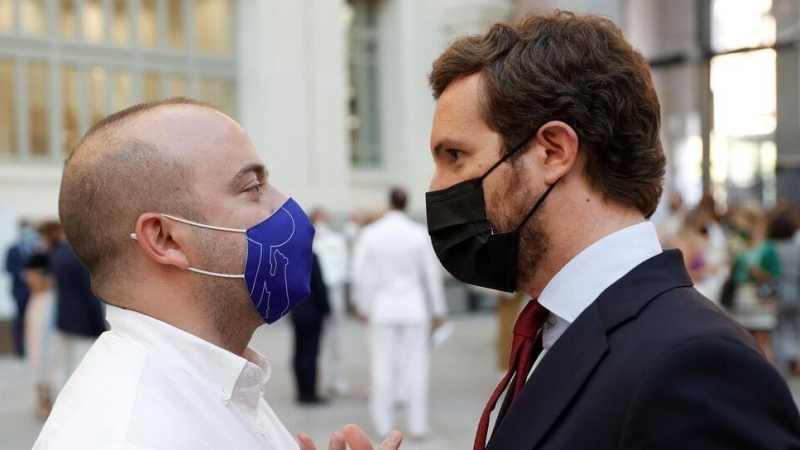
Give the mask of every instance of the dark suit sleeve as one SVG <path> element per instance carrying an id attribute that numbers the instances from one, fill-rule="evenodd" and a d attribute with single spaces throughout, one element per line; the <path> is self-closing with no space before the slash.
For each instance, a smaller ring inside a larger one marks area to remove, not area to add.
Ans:
<path id="1" fill-rule="evenodd" d="M 800 417 L 786 383 L 758 352 L 741 344 L 719 338 L 698 338 L 678 345 L 664 355 L 642 378 L 629 406 L 622 432 L 620 449 L 800 449 Z"/>
<path id="2" fill-rule="evenodd" d="M 9 273 L 14 277 L 18 277 L 24 268 L 21 254 L 16 247 L 11 247 L 7 252 L 6 256 L 5 265 L 5 270 Z"/>
<path id="3" fill-rule="evenodd" d="M 95 295 L 91 287 L 91 278 L 87 269 L 78 261 L 76 256 L 76 263 L 73 275 L 76 282 L 80 284 L 83 293 L 80 297 L 81 301 L 85 303 L 85 309 L 87 316 L 87 321 L 90 328 L 88 331 L 91 335 L 98 336 L 103 333 L 107 329 L 102 305 L 99 299 Z"/>
<path id="4" fill-rule="evenodd" d="M 330 313 L 330 305 L 328 297 L 328 290 L 325 284 L 321 268 L 316 255 L 314 255 L 312 261 L 311 286 L 311 292 L 318 304 L 319 311 L 324 316 Z"/>

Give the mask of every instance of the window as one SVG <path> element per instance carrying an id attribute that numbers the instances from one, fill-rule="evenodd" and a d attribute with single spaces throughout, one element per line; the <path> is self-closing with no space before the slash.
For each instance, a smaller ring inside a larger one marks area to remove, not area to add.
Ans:
<path id="1" fill-rule="evenodd" d="M 78 36 L 77 15 L 76 0 L 60 0 L 59 23 L 59 29 L 61 36 L 68 38 L 77 38 Z"/>
<path id="2" fill-rule="evenodd" d="M 713 128 L 710 147 L 711 179 L 714 191 L 729 205 L 754 200 L 770 206 L 774 204 L 776 195 L 775 176 L 776 150 L 774 139 L 777 121 L 776 100 L 776 51 L 772 49 L 757 50 L 718 56 L 711 59 L 710 83 L 713 94 Z M 712 45 L 716 50 L 723 51 L 771 44 L 775 42 L 775 19 L 771 14 L 772 0 L 753 0 L 741 3 L 728 0 L 714 0 L 712 7 Z M 742 86 L 747 86 L 747 95 L 742 95 Z"/>
<path id="3" fill-rule="evenodd" d="M 199 100 L 209 103 L 226 114 L 230 114 L 233 109 L 233 103 L 232 101 L 235 97 L 235 89 L 232 82 L 220 79 L 211 78 L 202 80 L 200 86 Z"/>
<path id="4" fill-rule="evenodd" d="M 198 0 L 196 7 L 196 37 L 198 49 L 202 53 L 228 55 L 232 53 L 232 28 L 231 24 L 233 15 L 231 0 Z"/>
<path id="5" fill-rule="evenodd" d="M 113 95 L 112 110 L 117 111 L 133 106 L 132 91 L 132 86 L 133 82 L 131 73 L 129 71 L 122 69 L 124 70 L 118 70 L 114 76 L 113 89 Z"/>
<path id="6" fill-rule="evenodd" d="M 354 167 L 365 168 L 375 168 L 382 165 L 380 121 L 380 92 L 378 64 L 377 11 L 375 0 L 354 0 L 350 6 L 348 18 L 350 25 L 349 48 L 349 67 L 350 71 L 349 82 L 349 126 L 351 149 L 351 161 Z"/>
<path id="7" fill-rule="evenodd" d="M 101 0 L 84 0 L 83 22 L 84 30 L 84 38 L 90 41 L 99 42 L 103 41 L 105 38 L 105 19 L 103 10 Z"/>
<path id="8" fill-rule="evenodd" d="M 144 96 L 143 100 L 146 102 L 156 101 L 161 98 L 160 91 L 160 83 L 159 76 L 154 73 L 145 73 L 143 80 L 143 86 Z"/>
<path id="9" fill-rule="evenodd" d="M 183 19 L 183 0 L 169 0 L 169 24 L 168 28 L 169 32 L 169 46 L 175 49 L 180 49 L 184 48 L 184 32 L 185 34 Z"/>
<path id="10" fill-rule="evenodd" d="M 35 156 L 45 156 L 48 152 L 48 144 L 49 140 L 48 131 L 48 124 L 47 65 L 42 62 L 33 62 L 28 65 L 27 72 L 28 94 L 28 104 L 29 144 L 30 153 Z"/>
<path id="11" fill-rule="evenodd" d="M 139 44 L 146 47 L 155 47 L 158 42 L 158 32 L 156 10 L 156 0 L 140 0 L 139 25 Z"/>
<path id="12" fill-rule="evenodd" d="M 78 104 L 79 100 L 78 72 L 75 66 L 63 66 L 61 74 L 61 82 L 63 110 L 62 125 L 62 150 L 65 155 L 76 145 L 79 138 L 79 123 L 78 112 L 79 108 Z"/>
<path id="13" fill-rule="evenodd" d="M 41 35 L 45 33 L 46 15 L 44 0 L 22 0 L 20 3 L 22 23 L 22 32 L 29 35 Z"/>
<path id="14" fill-rule="evenodd" d="M 88 84 L 90 87 L 90 122 L 93 124 L 103 119 L 109 113 L 106 110 L 106 94 L 107 72 L 105 68 L 100 66 L 96 66 L 91 68 L 88 74 Z"/>
<path id="15" fill-rule="evenodd" d="M 12 61 L 4 59 L 0 59 L 0 156 L 5 157 L 14 153 L 14 150 L 17 146 L 16 141 L 15 92 L 14 88 L 15 84 L 15 80 L 14 65 Z"/>
<path id="16" fill-rule="evenodd" d="M 13 9 L 12 0 L 0 0 L 0 33 L 7 32 L 11 31 L 13 27 Z"/>
<path id="17" fill-rule="evenodd" d="M 232 116 L 236 111 L 236 63 L 233 49 L 236 0 L 0 0 L 0 146 L 0 163 L 29 159 L 60 163 L 90 126 L 109 114 L 141 102 L 158 100 L 175 96 L 195 98 L 209 102 Z M 53 11 L 58 14 L 54 21 L 49 20 Z M 19 24 L 13 19 L 19 13 Z"/>
<path id="18" fill-rule="evenodd" d="M 179 76 L 173 76 L 170 78 L 169 91 L 169 97 L 186 97 L 186 81 L 185 77 Z"/>

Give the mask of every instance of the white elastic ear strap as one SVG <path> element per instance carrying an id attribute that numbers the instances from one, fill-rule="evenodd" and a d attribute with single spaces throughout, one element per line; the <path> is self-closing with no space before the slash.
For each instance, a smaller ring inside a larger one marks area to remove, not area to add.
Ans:
<path id="1" fill-rule="evenodd" d="M 179 222 L 204 228 L 221 231 L 229 232 L 246 233 L 246 230 L 212 226 L 198 223 L 166 214 L 162 214 L 162 216 Z M 188 270 L 195 273 L 212 276 L 223 278 L 229 278 L 234 279 L 238 278 L 242 279 L 246 278 L 244 274 L 225 274 L 207 271 L 190 267 L 189 266 Z M 136 233 L 131 233 L 130 236 L 133 240 L 138 240 Z"/>
<path id="2" fill-rule="evenodd" d="M 203 228 L 215 230 L 228 232 L 245 233 L 248 231 L 244 229 L 240 229 L 221 227 L 204 224 L 199 223 L 166 214 L 160 214 L 164 217 L 183 223 Z"/>
<path id="3" fill-rule="evenodd" d="M 188 270 L 195 273 L 212 276 L 223 278 L 232 278 L 230 279 L 240 278 L 242 279 L 246 276 L 243 274 L 225 274 L 207 271 L 190 267 L 189 266 Z"/>

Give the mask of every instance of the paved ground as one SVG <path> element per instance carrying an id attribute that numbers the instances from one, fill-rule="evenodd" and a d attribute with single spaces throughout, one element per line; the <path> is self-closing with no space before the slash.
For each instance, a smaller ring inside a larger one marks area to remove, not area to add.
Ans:
<path id="1" fill-rule="evenodd" d="M 471 448 L 475 430 L 481 410 L 500 376 L 494 369 L 494 320 L 492 314 L 483 313 L 475 315 L 461 315 L 454 318 L 456 329 L 452 337 L 436 350 L 432 362 L 431 401 L 431 434 L 425 442 L 403 445 L 403 449 L 444 450 Z M 355 321 L 348 321 L 346 336 L 347 348 L 351 349 L 346 365 L 351 391 L 350 396 L 333 399 L 330 404 L 319 407 L 299 407 L 294 402 L 294 386 L 290 371 L 290 325 L 281 321 L 272 326 L 265 326 L 258 330 L 251 345 L 266 355 L 273 367 L 273 374 L 267 388 L 267 399 L 290 431 L 294 433 L 304 430 L 314 438 L 320 449 L 327 448 L 328 434 L 350 422 L 358 423 L 371 432 L 367 403 L 368 385 L 367 349 L 364 326 Z M 0 450 L 30 449 L 41 427 L 33 418 L 34 392 L 29 388 L 24 364 L 15 359 L 0 356 Z M 404 421 L 400 412 L 399 429 L 404 430 Z"/>
<path id="2" fill-rule="evenodd" d="M 490 313 L 455 316 L 456 331 L 453 336 L 435 351 L 432 363 L 431 408 L 431 434 L 425 442 L 403 445 L 403 449 L 446 450 L 471 448 L 476 425 L 485 402 L 501 375 L 494 370 L 494 318 Z M 305 431 L 313 437 L 321 449 L 327 448 L 327 436 L 333 431 L 350 422 L 359 423 L 371 432 L 367 406 L 368 385 L 367 352 L 364 328 L 354 320 L 347 323 L 347 348 L 351 349 L 347 362 L 347 370 L 351 386 L 351 394 L 347 397 L 334 399 L 330 404 L 321 407 L 301 408 L 294 403 L 294 386 L 289 369 L 291 331 L 288 323 L 282 321 L 270 327 L 264 326 L 256 333 L 252 345 L 265 354 L 273 366 L 273 375 L 268 385 L 267 399 L 291 432 Z M 0 357 L 0 450 L 30 449 L 41 427 L 33 419 L 33 392 L 27 385 L 25 367 L 19 360 Z M 800 399 L 800 381 L 792 380 L 790 384 L 796 400 Z M 397 426 L 403 430 L 403 420 Z"/>

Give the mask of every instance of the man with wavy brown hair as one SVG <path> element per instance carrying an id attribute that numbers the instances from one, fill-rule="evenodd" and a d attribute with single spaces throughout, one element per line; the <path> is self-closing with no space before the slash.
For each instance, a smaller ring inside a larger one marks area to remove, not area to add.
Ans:
<path id="1" fill-rule="evenodd" d="M 558 11 L 532 14 L 513 22 L 494 25 L 485 33 L 457 39 L 435 62 L 429 79 L 437 102 L 430 147 L 437 167 L 427 196 L 428 226 L 434 248 L 445 268 L 462 281 L 507 292 L 522 291 L 533 297 L 516 322 L 508 373 L 493 392 L 479 423 L 474 449 L 509 450 L 552 449 L 683 449 L 800 448 L 800 417 L 785 382 L 763 357 L 751 336 L 693 288 L 679 251 L 662 251 L 654 226 L 648 221 L 660 199 L 666 162 L 659 136 L 660 107 L 647 62 L 627 41 L 618 27 L 603 17 Z"/>

